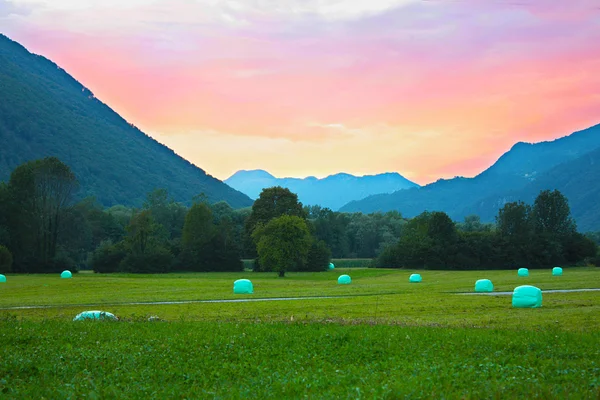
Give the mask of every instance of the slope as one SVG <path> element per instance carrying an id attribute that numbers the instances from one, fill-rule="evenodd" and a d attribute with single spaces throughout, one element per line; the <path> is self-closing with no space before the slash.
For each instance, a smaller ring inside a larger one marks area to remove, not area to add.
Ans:
<path id="1" fill-rule="evenodd" d="M 54 63 L 41 56 L 29 53 L 25 48 L 0 34 L 0 180 L 7 180 L 12 170 L 22 162 L 47 156 L 56 156 L 71 167 L 79 179 L 81 187 L 79 196 L 96 196 L 101 203 L 107 206 L 117 204 L 140 205 L 148 192 L 156 188 L 166 188 L 177 201 L 188 202 L 194 195 L 205 193 L 210 201 L 226 200 L 232 207 L 243 207 L 253 204 L 247 196 L 234 190 L 177 155 L 173 151 L 152 139 L 122 118 L 99 100 L 86 88 Z"/>
<path id="2" fill-rule="evenodd" d="M 526 186 L 540 175 L 560 164 L 578 158 L 592 150 L 600 147 L 600 124 L 556 140 L 534 144 L 516 143 L 511 150 L 499 158 L 497 162 L 485 171 L 473 178 L 458 177 L 450 180 L 441 180 L 420 188 L 396 192 L 392 194 L 372 196 L 360 201 L 352 202 L 342 207 L 340 211 L 353 212 L 368 212 L 397 210 L 407 217 L 412 217 L 426 210 L 433 211 L 444 211 L 456 220 L 464 217 L 466 209 L 477 202 L 492 196 L 518 190 Z"/>
<path id="3" fill-rule="evenodd" d="M 584 232 L 591 231 L 600 231 L 600 176 L 600 147 L 577 158 L 558 165 L 540 175 L 534 180 L 521 189 L 502 194 L 493 195 L 479 201 L 462 211 L 462 215 L 476 214 L 486 221 L 493 221 L 499 208 L 508 202 L 520 200 L 532 204 L 535 198 L 541 190 L 558 190 L 568 198 L 572 213 L 580 231 Z"/>

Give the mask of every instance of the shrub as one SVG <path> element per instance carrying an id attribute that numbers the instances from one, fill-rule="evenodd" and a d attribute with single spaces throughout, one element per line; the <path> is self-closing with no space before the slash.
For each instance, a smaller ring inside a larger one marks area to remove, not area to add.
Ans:
<path id="1" fill-rule="evenodd" d="M 91 257 L 90 264 L 95 273 L 110 273 L 119 271 L 120 264 L 127 254 L 122 243 L 113 244 L 109 242 L 102 242 Z"/>
<path id="2" fill-rule="evenodd" d="M 12 272 L 13 257 L 9 249 L 4 246 L 0 245 L 0 273 L 5 273 Z"/>
<path id="3" fill-rule="evenodd" d="M 302 271 L 324 271 L 328 270 L 329 265 L 331 256 L 331 252 L 324 241 L 320 240 L 313 240 L 308 255 L 306 264 L 303 266 Z"/>
<path id="4" fill-rule="evenodd" d="M 166 273 L 170 271 L 173 264 L 174 258 L 173 256 L 166 248 L 157 246 L 144 253 L 136 253 L 134 252 L 127 254 L 120 264 L 120 270 L 125 272 L 140 273 Z"/>
<path id="5" fill-rule="evenodd" d="M 399 268 L 402 266 L 398 264 L 397 246 L 389 246 L 384 249 L 379 256 L 373 263 L 379 268 Z"/>

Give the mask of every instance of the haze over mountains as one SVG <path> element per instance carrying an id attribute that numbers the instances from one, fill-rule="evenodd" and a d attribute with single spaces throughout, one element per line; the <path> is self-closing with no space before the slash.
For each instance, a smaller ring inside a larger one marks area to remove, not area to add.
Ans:
<path id="1" fill-rule="evenodd" d="M 233 207 L 248 207 L 253 203 L 247 196 L 231 188 L 179 156 L 130 124 L 98 99 L 86 88 L 54 63 L 41 56 L 32 54 L 19 44 L 0 34 L 0 181 L 6 181 L 14 168 L 23 162 L 48 156 L 56 156 L 71 167 L 80 182 L 79 196 L 94 196 L 105 206 L 120 204 L 136 206 L 141 205 L 147 193 L 156 188 L 166 188 L 175 200 L 188 203 L 193 196 L 203 193 L 213 202 L 225 200 Z"/>
<path id="2" fill-rule="evenodd" d="M 365 199 L 352 202 L 342 207 L 341 212 L 368 212 L 398 210 L 406 217 L 412 217 L 424 211 L 444 211 L 456 220 L 461 220 L 465 215 L 478 214 L 485 221 L 493 221 L 498 209 L 507 202 L 521 200 L 531 203 L 540 190 L 549 189 L 559 189 L 569 200 L 573 215 L 581 231 L 600 230 L 600 209 L 598 202 L 600 191 L 600 124 L 556 140 L 534 144 L 524 143 L 517 143 L 492 166 L 474 178 L 459 177 L 447 180 L 441 180 L 423 187 L 386 194 L 371 196 Z"/>
<path id="3" fill-rule="evenodd" d="M 336 210 L 351 201 L 362 199 L 374 194 L 387 193 L 420 186 L 396 173 L 386 173 L 374 175 L 369 175 L 358 177 L 350 174 L 340 173 L 321 179 L 315 177 L 299 178 L 277 178 L 263 170 L 243 170 L 237 172 L 223 182 L 254 199 L 258 198 L 262 189 L 274 186 L 281 186 L 289 189 L 298 195 L 300 201 L 305 205 L 318 205 Z"/>

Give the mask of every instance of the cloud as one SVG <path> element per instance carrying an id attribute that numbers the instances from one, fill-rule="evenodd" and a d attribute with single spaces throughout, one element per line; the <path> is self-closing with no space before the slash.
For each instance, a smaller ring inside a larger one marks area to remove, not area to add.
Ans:
<path id="1" fill-rule="evenodd" d="M 419 0 L 323 1 L 319 0 L 181 1 L 14 0 L 10 4 L 30 11 L 29 15 L 11 15 L 8 33 L 34 51 L 53 59 L 129 120 L 146 131 L 152 132 L 185 156 L 221 178 L 240 168 L 268 167 L 276 174 L 322 175 L 344 170 L 356 173 L 375 173 L 383 170 L 414 171 L 413 178 L 422 183 L 444 176 L 470 175 L 486 167 L 517 140 L 531 141 L 549 139 L 598 122 L 600 77 L 592 72 L 600 69 L 600 15 L 589 1 Z M 232 156 L 225 160 L 219 154 L 229 151 Z"/>
<path id="2" fill-rule="evenodd" d="M 9 0 L 0 0 L 0 20 L 6 19 L 17 16 L 30 14 L 31 11 L 29 7 L 22 6 L 17 4 L 13 1 Z"/>

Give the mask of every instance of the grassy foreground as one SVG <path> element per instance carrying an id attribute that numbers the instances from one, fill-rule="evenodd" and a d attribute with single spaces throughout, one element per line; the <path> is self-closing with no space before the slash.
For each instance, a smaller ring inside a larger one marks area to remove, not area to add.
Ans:
<path id="1" fill-rule="evenodd" d="M 3 344 L 0 348 L 0 397 L 61 399 L 72 398 L 276 398 L 386 399 L 409 398 L 514 398 L 521 397 L 569 399 L 596 398 L 600 393 L 599 332 L 575 333 L 555 331 L 517 331 L 400 327 L 380 325 L 296 324 L 248 324 L 195 322 L 97 323 L 65 323 L 51 321 L 42 323 L 22 322 L 3 322 L 0 328 Z"/>
<path id="2" fill-rule="evenodd" d="M 600 397 L 600 292 L 546 293 L 541 309 L 512 309 L 509 296 L 464 296 L 457 292 L 472 292 L 475 279 L 491 278 L 498 291 L 509 291 L 519 284 L 533 284 L 545 290 L 600 287 L 600 268 L 566 269 L 563 277 L 552 277 L 549 271 L 530 271 L 530 278 L 517 278 L 516 271 L 450 272 L 421 271 L 423 284 L 408 284 L 409 271 L 356 269 L 310 274 L 291 274 L 283 280 L 269 274 L 173 274 L 156 276 L 79 274 L 69 281 L 52 276 L 8 276 L 8 283 L 0 285 L 0 398 L 368 398 L 542 398 L 596 399 Z M 336 298 L 238 303 L 129 304 L 135 302 L 288 297 L 293 296 L 341 296 Z M 109 311 L 123 317 L 121 322 L 71 322 L 75 314 L 90 309 Z M 253 279 L 255 295 L 233 296 L 232 281 L 242 277 Z M 354 280 L 351 285 L 336 285 L 337 276 L 348 272 Z M 157 315 L 166 322 L 146 322 L 149 315 Z M 16 309 L 10 307 L 37 305 L 48 308 Z"/>

